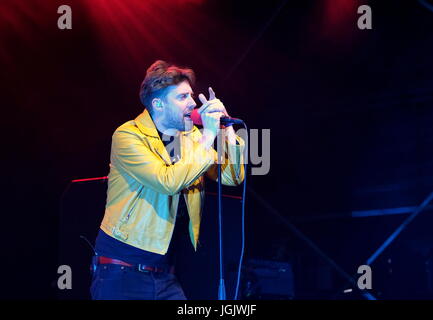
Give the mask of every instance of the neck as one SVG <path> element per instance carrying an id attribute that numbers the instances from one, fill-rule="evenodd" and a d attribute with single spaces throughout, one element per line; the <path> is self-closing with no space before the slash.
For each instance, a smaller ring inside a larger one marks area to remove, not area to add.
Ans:
<path id="1" fill-rule="evenodd" d="M 167 127 L 162 121 L 160 118 L 156 117 L 157 118 L 153 119 L 155 125 L 158 131 L 159 131 L 166 135 L 173 136 L 177 136 L 179 133 L 180 132 L 176 129 Z"/>

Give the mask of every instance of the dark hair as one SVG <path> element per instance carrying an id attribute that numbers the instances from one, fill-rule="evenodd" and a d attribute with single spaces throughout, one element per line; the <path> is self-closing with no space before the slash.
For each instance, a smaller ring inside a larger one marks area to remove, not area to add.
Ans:
<path id="1" fill-rule="evenodd" d="M 145 78 L 141 84 L 139 95 L 143 105 L 151 111 L 152 106 L 151 105 L 152 99 L 156 97 L 165 98 L 166 93 L 164 89 L 172 85 L 176 85 L 186 80 L 190 83 L 191 87 L 195 81 L 195 75 L 193 70 L 188 68 L 181 68 L 179 67 L 161 60 L 157 60 L 147 69 Z"/>

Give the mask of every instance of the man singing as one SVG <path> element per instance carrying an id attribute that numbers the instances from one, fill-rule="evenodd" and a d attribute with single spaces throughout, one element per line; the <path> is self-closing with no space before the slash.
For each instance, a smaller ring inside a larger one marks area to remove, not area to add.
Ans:
<path id="1" fill-rule="evenodd" d="M 149 67 L 140 88 L 140 99 L 146 109 L 136 119 L 127 122 L 116 129 L 112 137 L 109 178 L 105 213 L 96 241 L 95 269 L 91 287 L 92 299 L 106 299 L 185 300 L 185 295 L 174 273 L 174 265 L 177 244 L 184 235 L 188 236 L 196 251 L 199 234 L 201 214 L 204 197 L 204 175 L 217 180 L 217 153 L 213 147 L 215 139 L 220 132 L 224 140 L 224 155 L 221 167 L 223 185 L 238 186 L 244 179 L 243 158 L 244 143 L 231 126 L 220 128 L 220 117 L 229 116 L 222 102 L 216 98 L 213 90 L 209 87 L 209 100 L 201 93 L 198 98 L 203 105 L 198 109 L 203 125 L 203 134 L 194 126 L 190 117 L 192 111 L 196 106 L 193 96 L 194 72 L 190 69 L 186 69 L 158 60 Z"/>

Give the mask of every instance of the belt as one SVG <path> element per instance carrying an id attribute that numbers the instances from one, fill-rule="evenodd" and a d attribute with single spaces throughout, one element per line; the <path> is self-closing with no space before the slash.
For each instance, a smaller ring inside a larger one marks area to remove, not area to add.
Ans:
<path id="1" fill-rule="evenodd" d="M 166 268 L 159 267 L 141 264 L 130 264 L 126 262 L 116 259 L 114 259 L 102 256 L 99 256 L 97 260 L 99 265 L 100 264 L 110 264 L 121 265 L 126 267 L 130 267 L 136 269 L 141 272 L 148 272 L 167 273 L 174 273 L 174 267 Z"/>

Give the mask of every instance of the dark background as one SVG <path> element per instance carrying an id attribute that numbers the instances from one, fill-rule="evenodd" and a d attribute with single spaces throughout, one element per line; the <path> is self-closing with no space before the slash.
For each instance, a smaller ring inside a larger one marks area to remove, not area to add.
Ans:
<path id="1" fill-rule="evenodd" d="M 105 176 L 108 172 L 111 135 L 117 126 L 137 116 L 143 109 L 138 98 L 138 89 L 147 67 L 158 58 L 194 68 L 197 76 L 196 93 L 205 92 L 210 84 L 233 116 L 244 119 L 250 128 L 271 129 L 271 164 L 269 174 L 262 176 L 249 176 L 247 204 L 247 257 L 291 262 L 294 267 L 298 298 L 342 298 L 340 289 L 348 287 L 338 274 L 288 226 L 295 226 L 349 273 L 356 274 L 356 270 L 408 215 L 410 208 L 403 214 L 377 214 L 371 210 L 416 207 L 433 191 L 433 79 L 433 13 L 416 0 L 306 0 L 302 1 L 156 0 L 129 0 L 17 1 L 7 0 L 0 3 L 0 73 L 3 119 L 2 164 L 3 181 L 2 204 L 2 298 L 52 299 L 57 296 L 56 282 L 58 265 L 60 201 L 63 192 L 73 179 Z M 386 298 L 432 298 L 430 271 L 432 244 L 430 211 L 428 207 L 387 250 L 377 262 L 373 285 L 375 296 Z M 371 5 L 373 15 L 373 30 L 358 30 L 356 9 L 363 4 Z M 72 30 L 59 30 L 57 9 L 62 3 L 72 6 Z M 242 188 L 224 188 L 226 194 L 241 195 Z M 353 211 L 368 211 L 369 216 L 352 218 Z M 214 191 L 216 185 L 209 183 L 208 189 Z"/>

